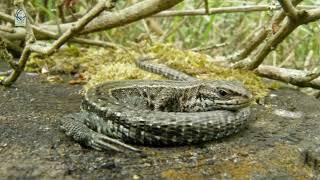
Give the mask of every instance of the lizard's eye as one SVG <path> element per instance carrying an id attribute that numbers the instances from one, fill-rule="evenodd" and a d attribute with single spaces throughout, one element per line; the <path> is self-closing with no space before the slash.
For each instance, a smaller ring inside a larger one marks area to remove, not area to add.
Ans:
<path id="1" fill-rule="evenodd" d="M 229 93 L 225 90 L 222 89 L 218 90 L 218 94 L 223 97 L 227 96 L 228 94 Z"/>

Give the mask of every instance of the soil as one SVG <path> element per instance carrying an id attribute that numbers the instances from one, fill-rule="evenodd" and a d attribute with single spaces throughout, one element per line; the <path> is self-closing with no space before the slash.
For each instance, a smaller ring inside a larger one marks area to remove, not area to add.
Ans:
<path id="1" fill-rule="evenodd" d="M 320 135 L 320 101 L 293 89 L 285 88 L 271 91 L 264 101 L 263 105 L 253 105 L 253 114 L 247 128 L 235 135 L 217 141 L 191 146 L 155 148 L 151 147 L 135 146 L 145 151 L 146 157 L 133 153 L 117 153 L 113 151 L 99 151 L 81 146 L 59 130 L 59 118 L 69 113 L 78 112 L 81 101 L 80 86 L 73 86 L 66 84 L 50 84 L 44 78 L 37 75 L 23 74 L 15 84 L 9 88 L 0 87 L 0 177 L 7 179 L 44 179 L 81 179 L 201 179 L 213 178 L 222 179 L 304 179 L 317 178 L 320 169 L 319 165 L 320 153 L 319 143 Z"/>

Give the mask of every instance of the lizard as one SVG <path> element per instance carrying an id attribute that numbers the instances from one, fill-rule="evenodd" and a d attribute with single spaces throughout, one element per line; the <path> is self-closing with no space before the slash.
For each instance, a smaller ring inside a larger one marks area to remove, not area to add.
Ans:
<path id="1" fill-rule="evenodd" d="M 136 65 L 141 68 L 146 70 L 164 75 L 175 80 L 131 80 L 109 81 L 93 87 L 88 90 L 85 94 L 81 106 L 81 112 L 64 116 L 61 121 L 61 127 L 67 135 L 79 142 L 98 150 L 108 149 L 112 149 L 116 151 L 123 151 L 128 149 L 137 152 L 141 151 L 127 143 L 161 146 L 174 145 L 194 144 L 221 138 L 228 136 L 237 132 L 247 125 L 251 111 L 250 106 L 252 95 L 244 86 L 241 82 L 237 81 L 221 80 L 200 80 L 165 66 L 156 65 L 146 62 L 151 58 L 141 58 L 136 61 Z"/>

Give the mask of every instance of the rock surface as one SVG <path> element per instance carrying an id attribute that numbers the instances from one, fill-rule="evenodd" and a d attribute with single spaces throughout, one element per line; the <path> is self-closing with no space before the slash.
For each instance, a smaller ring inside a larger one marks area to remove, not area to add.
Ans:
<path id="1" fill-rule="evenodd" d="M 320 101 L 295 90 L 289 89 L 281 89 L 273 91 L 266 97 L 264 105 L 256 105 L 248 128 L 233 136 L 216 141 L 193 146 L 156 148 L 139 146 L 147 155 L 146 157 L 131 153 L 123 154 L 110 151 L 101 152 L 83 147 L 67 137 L 59 130 L 59 117 L 66 114 L 79 111 L 79 107 L 81 102 L 80 87 L 61 84 L 51 84 L 44 82 L 38 77 L 24 74 L 12 88 L 0 88 L 0 177 L 11 178 L 69 178 L 138 179 L 162 178 L 179 179 L 205 179 L 209 178 L 226 179 L 316 179 L 320 169 L 320 129 Z"/>

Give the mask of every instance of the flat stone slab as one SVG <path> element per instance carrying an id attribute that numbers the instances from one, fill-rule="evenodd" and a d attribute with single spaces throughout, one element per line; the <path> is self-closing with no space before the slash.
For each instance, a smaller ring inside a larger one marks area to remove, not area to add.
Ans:
<path id="1" fill-rule="evenodd" d="M 62 133 L 59 129 L 59 118 L 66 114 L 79 111 L 81 100 L 80 91 L 81 87 L 62 84 L 49 84 L 38 77 L 24 74 L 12 88 L 0 88 L 0 176 L 7 178 L 69 178 L 137 179 L 141 178 L 150 179 L 168 178 L 173 179 L 197 178 L 238 179 L 294 179 L 299 178 L 303 179 L 316 178 L 319 171 L 320 148 L 320 101 L 293 89 L 282 89 L 271 91 L 265 99 L 264 105 L 255 105 L 253 114 L 248 128 L 235 135 L 220 140 L 199 145 L 176 147 L 168 147 L 160 148 L 136 146 L 144 151 L 147 155 L 143 156 L 131 153 L 124 154 L 111 151 L 101 152 L 81 146 Z"/>

